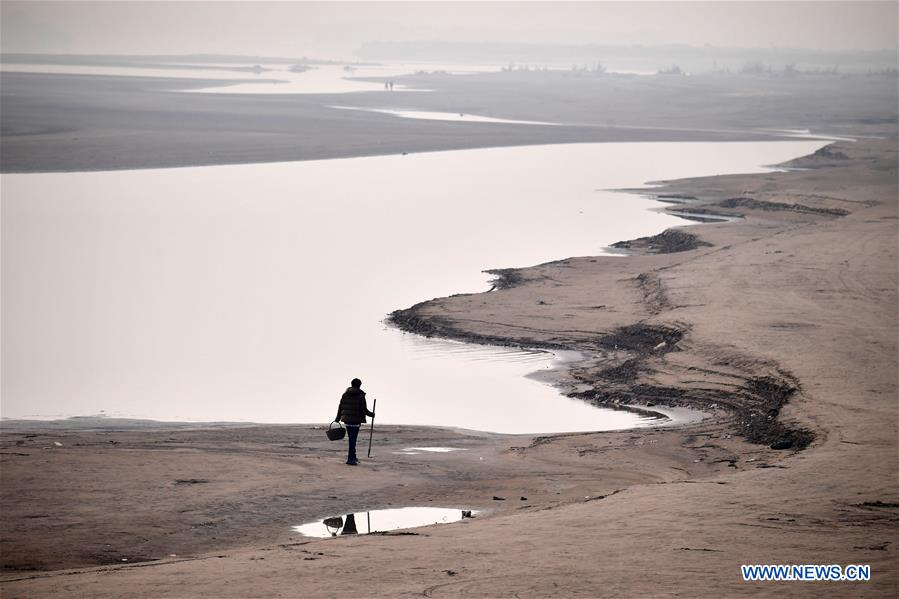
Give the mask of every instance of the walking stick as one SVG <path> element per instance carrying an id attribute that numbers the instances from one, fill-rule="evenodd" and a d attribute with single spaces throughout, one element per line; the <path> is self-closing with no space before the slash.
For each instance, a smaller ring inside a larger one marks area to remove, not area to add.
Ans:
<path id="1" fill-rule="evenodd" d="M 375 417 L 372 415 L 372 421 L 370 431 L 370 436 L 368 452 L 368 457 L 371 458 L 372 438 L 373 438 L 374 422 Z M 376 407 L 377 399 L 374 399 L 373 408 L 372 412 L 376 413 Z"/>

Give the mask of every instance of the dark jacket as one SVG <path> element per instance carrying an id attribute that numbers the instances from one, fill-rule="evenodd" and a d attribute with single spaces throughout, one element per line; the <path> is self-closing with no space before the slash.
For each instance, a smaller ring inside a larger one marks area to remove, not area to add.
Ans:
<path id="1" fill-rule="evenodd" d="M 367 422 L 365 416 L 374 416 L 374 413 L 368 410 L 365 396 L 365 392 L 358 388 L 349 387 L 342 396 L 340 402 L 337 416 L 334 421 L 341 421 L 347 424 L 356 425 Z"/>

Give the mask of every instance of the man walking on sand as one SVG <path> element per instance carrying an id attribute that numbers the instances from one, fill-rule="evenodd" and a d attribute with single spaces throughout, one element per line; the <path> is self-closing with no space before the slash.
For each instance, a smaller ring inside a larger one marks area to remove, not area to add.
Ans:
<path id="1" fill-rule="evenodd" d="M 375 413 L 368 410 L 365 395 L 361 388 L 361 380 L 355 377 L 351 382 L 351 386 L 344 392 L 341 398 L 335 422 L 342 422 L 346 425 L 348 440 L 348 450 L 347 465 L 357 465 L 356 444 L 361 424 L 366 423 L 366 416 L 375 417 Z"/>

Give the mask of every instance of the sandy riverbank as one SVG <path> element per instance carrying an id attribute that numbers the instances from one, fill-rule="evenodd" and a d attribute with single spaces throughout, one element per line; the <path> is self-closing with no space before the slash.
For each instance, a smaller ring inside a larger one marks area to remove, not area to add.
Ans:
<path id="1" fill-rule="evenodd" d="M 134 169 L 306 160 L 504 146 L 590 142 L 773 140 L 775 129 L 808 128 L 829 134 L 878 135 L 895 120 L 896 78 L 809 76 L 795 79 L 746 76 L 643 77 L 627 76 L 572 78 L 565 73 L 488 73 L 476 75 L 420 74 L 397 79 L 407 86 L 432 91 L 417 93 L 364 92 L 341 94 L 211 94 L 183 92 L 227 81 L 17 73 L 0 73 L 0 170 L 6 173 Z M 332 105 L 457 113 L 565 124 L 553 126 L 406 119 L 376 112 L 334 109 Z"/>
<path id="2" fill-rule="evenodd" d="M 307 425 L 188 430 L 12 431 L 0 435 L 3 572 L 0 587 L 4 596 L 309 596 L 626 596 L 819 595 L 823 583 L 742 583 L 738 566 L 745 563 L 871 564 L 871 583 L 827 583 L 838 595 L 893 596 L 899 583 L 897 449 L 897 161 L 895 141 L 843 143 L 795 164 L 809 170 L 685 180 L 670 183 L 656 193 L 690 198 L 689 210 L 744 216 L 728 225 L 697 225 L 688 230 L 706 244 L 684 252 L 656 253 L 692 245 L 674 237 L 632 244 L 630 258 L 574 258 L 518 271 L 516 284 L 493 292 L 439 299 L 403 313 L 405 324 L 430 333 L 513 344 L 566 346 L 591 356 L 593 361 L 569 372 L 568 383 L 588 401 L 689 405 L 709 410 L 713 417 L 699 424 L 672 429 L 528 437 L 512 437 L 413 427 L 385 427 L 379 435 L 374 458 L 353 471 L 342 465 L 341 448 Z M 296 537 L 289 526 L 342 512 L 423 504 L 488 511 L 460 524 L 415 530 L 415 534 L 315 540 Z M 394 453 L 408 446 L 453 446 L 467 451 L 413 456 Z"/>

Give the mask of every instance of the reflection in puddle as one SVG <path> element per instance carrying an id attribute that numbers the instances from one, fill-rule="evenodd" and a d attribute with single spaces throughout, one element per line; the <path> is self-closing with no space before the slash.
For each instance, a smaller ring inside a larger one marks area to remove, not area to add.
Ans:
<path id="1" fill-rule="evenodd" d="M 421 453 L 448 453 L 456 451 L 466 451 L 468 450 L 463 448 L 441 447 L 408 447 L 410 448 L 405 448 L 400 451 L 394 453 L 402 455 L 417 455 Z"/>
<path id="2" fill-rule="evenodd" d="M 375 533 L 438 524 L 457 522 L 477 515 L 478 511 L 428 507 L 409 507 L 403 508 L 378 510 L 354 513 L 329 518 L 319 521 L 292 527 L 294 531 L 306 536 L 324 538 L 335 536 Z"/>

